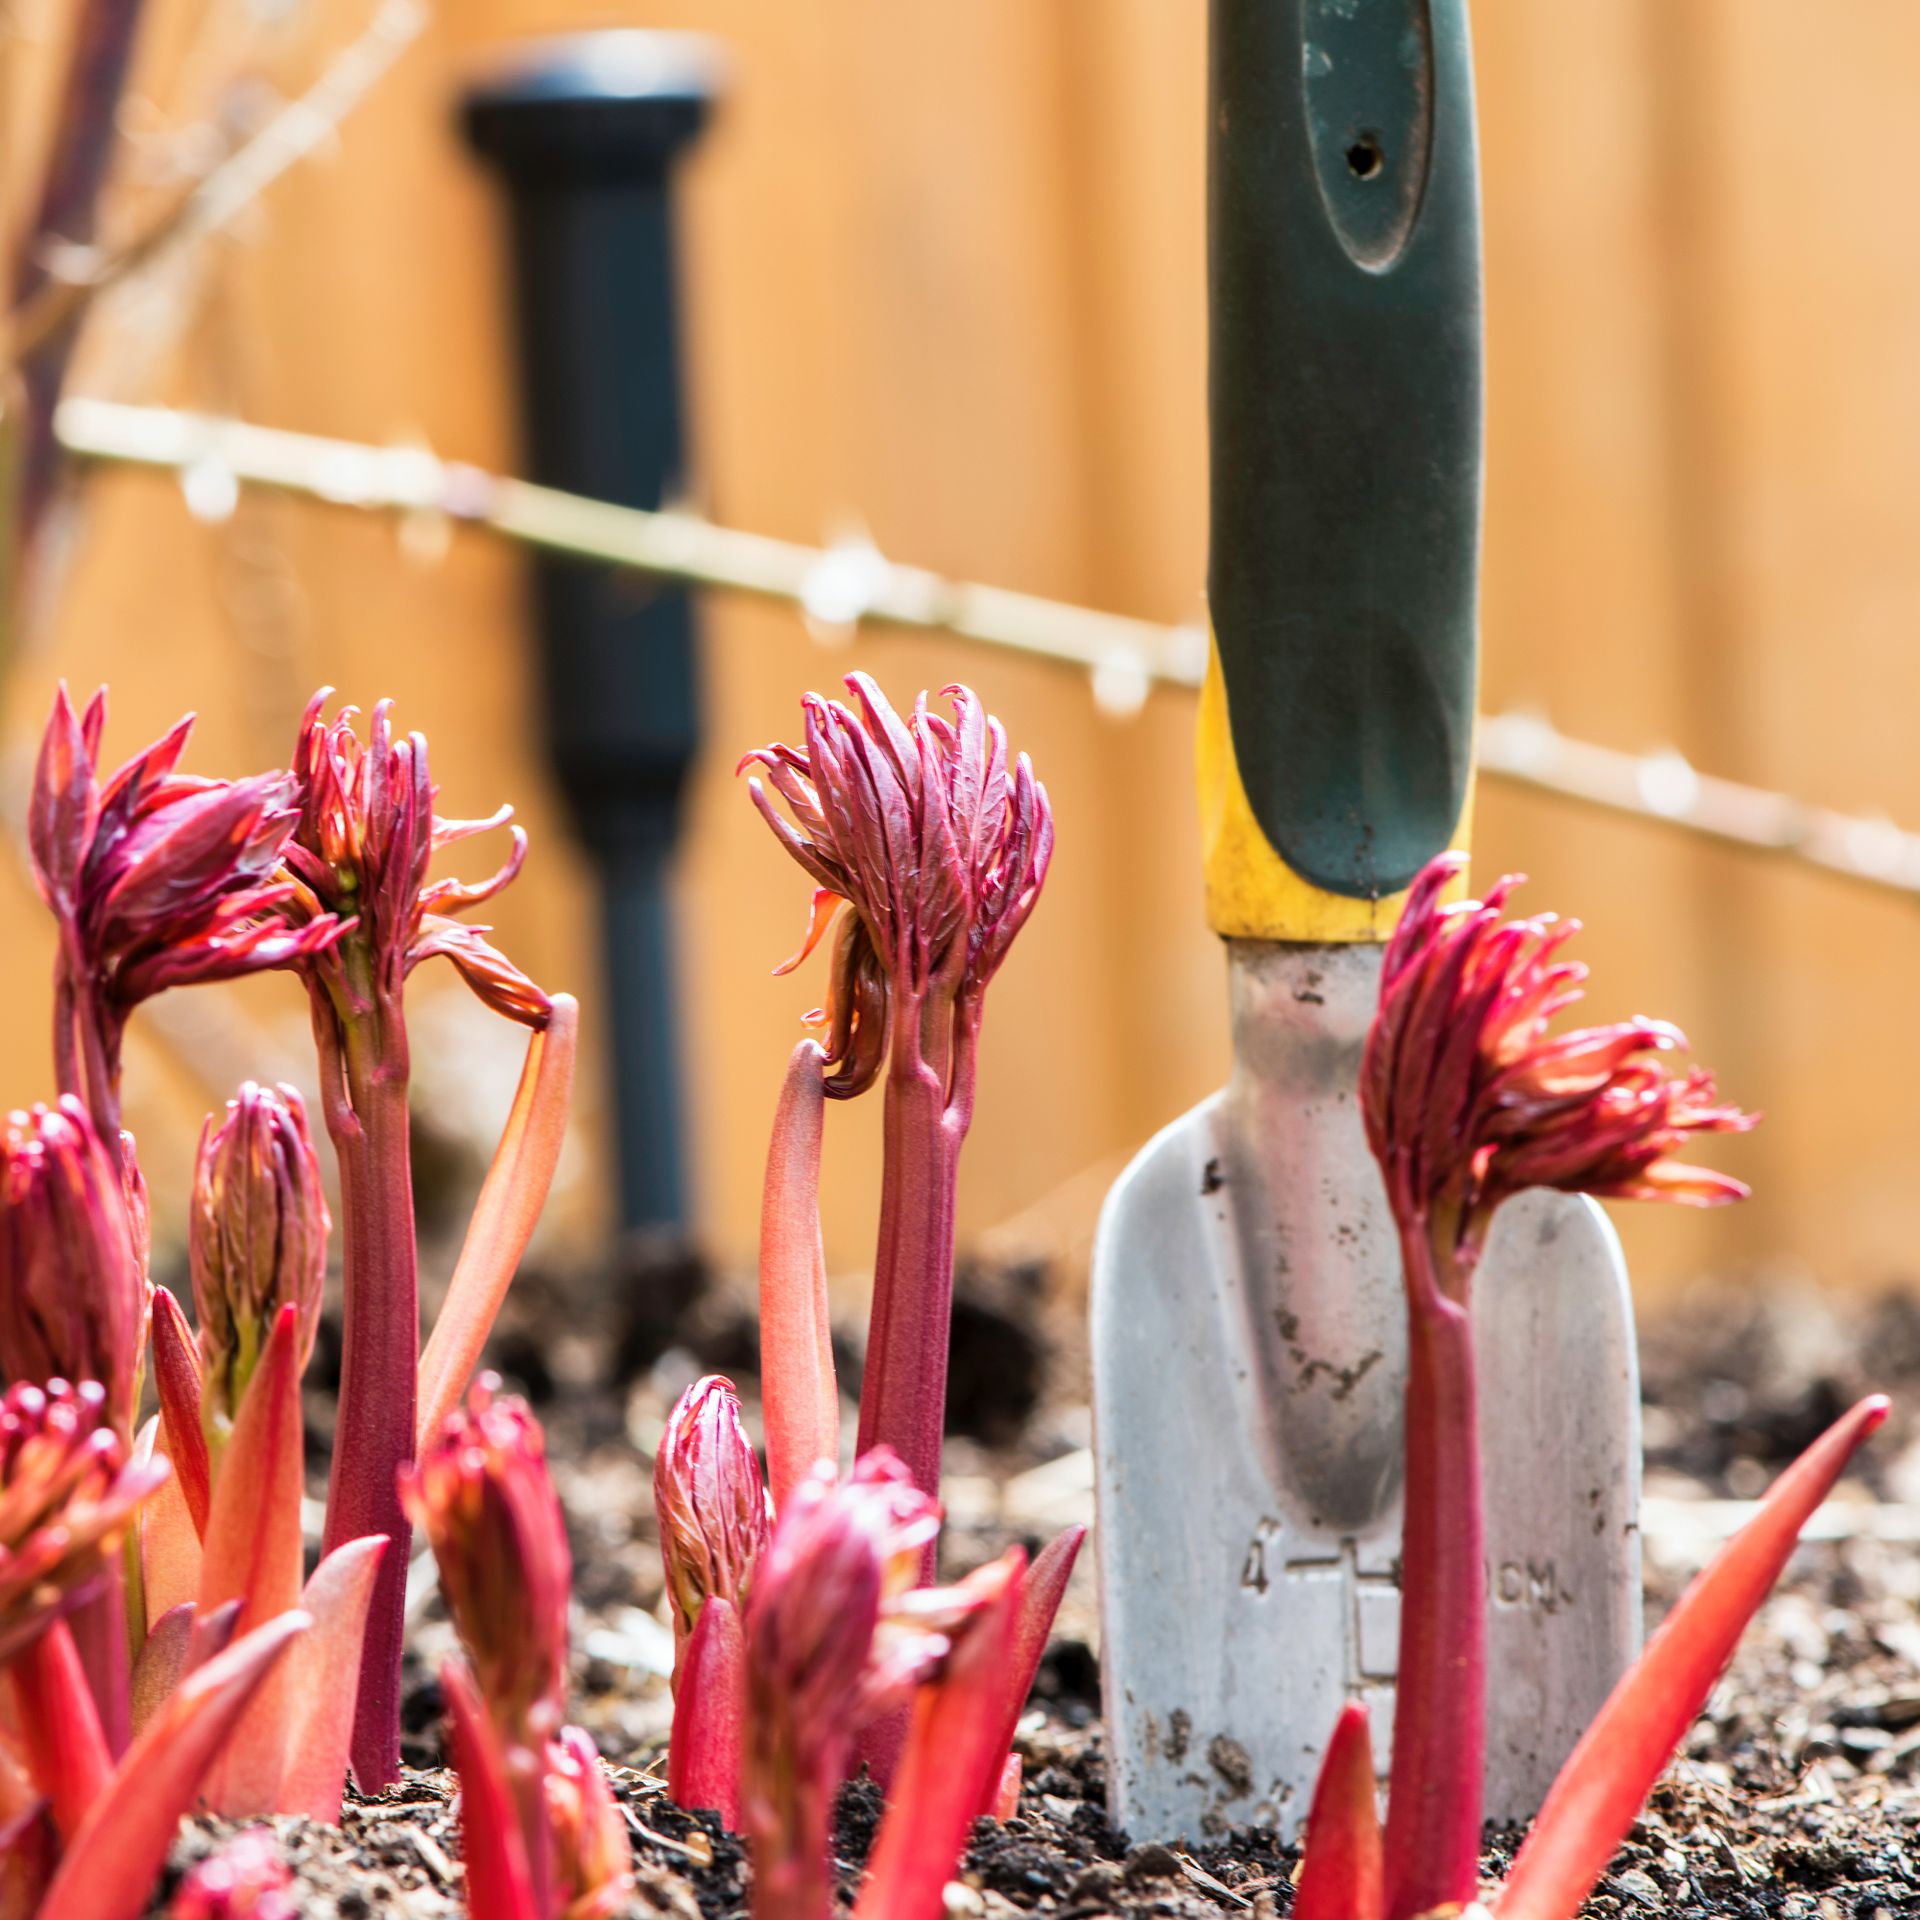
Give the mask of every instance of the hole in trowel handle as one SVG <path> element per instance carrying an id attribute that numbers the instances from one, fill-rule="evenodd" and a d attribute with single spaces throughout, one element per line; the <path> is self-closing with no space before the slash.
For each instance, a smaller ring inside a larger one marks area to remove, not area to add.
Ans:
<path id="1" fill-rule="evenodd" d="M 1357 136 L 1344 152 L 1348 168 L 1355 177 L 1363 181 L 1377 178 L 1385 168 L 1385 156 L 1377 134 L 1365 132 Z"/>

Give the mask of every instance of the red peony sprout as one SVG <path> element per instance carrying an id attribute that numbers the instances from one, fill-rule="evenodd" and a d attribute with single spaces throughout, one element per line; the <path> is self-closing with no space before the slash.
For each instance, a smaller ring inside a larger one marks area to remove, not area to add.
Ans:
<path id="1" fill-rule="evenodd" d="M 676 1648 L 683 1653 L 705 1605 L 716 1597 L 743 1611 L 773 1518 L 756 1456 L 740 1424 L 740 1403 L 730 1380 L 711 1374 L 688 1388 L 672 1410 L 655 1460 L 654 1497 L 668 1591 L 673 1604 Z"/>
<path id="2" fill-rule="evenodd" d="M 1385 958 L 1380 1003 L 1363 1052 L 1360 1095 L 1369 1144 L 1381 1166 L 1401 1245 L 1409 1320 L 1403 1602 L 1384 1865 L 1386 1920 L 1403 1920 L 1473 1900 L 1477 1885 L 1486 1686 L 1486 1576 L 1470 1282 L 1498 1205 L 1526 1187 L 1709 1204 L 1743 1196 L 1739 1182 L 1676 1160 L 1692 1134 L 1744 1130 L 1753 1120 L 1715 1100 L 1706 1074 L 1675 1074 L 1668 1062 L 1681 1037 L 1665 1024 L 1641 1020 L 1553 1036 L 1548 1022 L 1578 1000 L 1585 970 L 1558 957 L 1575 924 L 1546 919 L 1503 921 L 1500 908 L 1515 882 L 1505 880 L 1484 901 L 1444 906 L 1441 894 L 1463 869 L 1463 855 L 1442 854 L 1416 880 Z"/>
<path id="3" fill-rule="evenodd" d="M 509 1739 L 529 1746 L 554 1736 L 563 1718 L 566 1688 L 571 1558 L 559 1502 L 547 1469 L 543 1431 L 522 1400 L 500 1394 L 498 1376 L 484 1374 L 402 1479 L 402 1496 L 411 1519 L 423 1529 L 439 1566 L 441 1586 L 488 1709 Z"/>
<path id="4" fill-rule="evenodd" d="M 403 1478 L 405 1504 L 429 1537 L 450 1611 L 470 1661 L 450 1660 L 442 1668 L 455 1763 L 461 1777 L 469 1903 L 476 1920 L 598 1920 L 622 1912 L 633 1883 L 624 1823 L 589 1738 L 564 1726 L 570 1561 L 559 1504 L 547 1472 L 543 1434 L 522 1402 L 498 1396 L 498 1380 L 484 1374 Z"/>
<path id="5" fill-rule="evenodd" d="M 21 1383 L 0 1396 L 0 1667 L 5 1665 L 52 1622 L 109 1583 L 121 1537 L 139 1503 L 167 1477 L 165 1462 L 130 1464 L 108 1418 L 105 1391 L 93 1381 L 74 1386 L 58 1378 L 43 1388 Z"/>
<path id="6" fill-rule="evenodd" d="M 144 1257 L 129 1213 L 124 1179 L 80 1101 L 68 1095 L 55 1107 L 11 1112 L 0 1127 L 0 1370 L 17 1383 L 59 1378 L 97 1380 L 106 1390 L 106 1417 L 123 1442 L 130 1442 L 145 1329 Z"/>
<path id="7" fill-rule="evenodd" d="M 507 861 L 485 882 L 428 881 L 433 851 L 507 821 L 507 809 L 477 822 L 438 820 L 423 736 L 393 737 L 389 702 L 375 707 L 364 743 L 355 734 L 352 708 L 325 722 L 323 689 L 303 717 L 293 761 L 295 823 L 281 856 L 282 916 L 303 930 L 351 915 L 341 937 L 302 957 L 320 1063 L 323 1113 L 340 1162 L 345 1296 L 340 1407 L 324 1539 L 330 1549 L 360 1535 L 385 1534 L 405 1546 L 405 1521 L 396 1501 L 396 1472 L 415 1452 L 420 1349 L 407 1094 L 410 1065 L 403 987 L 413 968 L 435 954 L 448 956 L 487 1005 L 538 1032 L 547 1026 L 556 1004 L 473 929 L 450 916 L 489 900 L 511 881 L 524 858 L 525 836 L 515 828 Z M 376 1789 L 397 1775 L 399 1679 L 407 1554 L 396 1550 L 383 1565 L 367 1635 L 354 1740 L 354 1770 L 363 1788 Z M 451 1382 L 450 1406 L 464 1381 Z"/>
<path id="8" fill-rule="evenodd" d="M 946 1384 L 958 1154 L 972 1117 L 983 994 L 1036 904 L 1052 853 L 1053 825 L 1048 799 L 1024 755 L 1010 764 L 1004 729 L 965 687 L 946 688 L 951 720 L 929 710 L 924 695 L 904 721 L 865 674 L 849 675 L 853 707 L 808 695 L 803 748 L 774 744 L 747 755 L 767 776 L 750 782 L 751 797 L 784 847 L 816 883 L 812 920 L 801 950 L 780 972 L 798 964 L 824 934 L 837 904 L 844 902 L 825 1013 L 824 1092 L 846 1098 L 871 1085 L 886 1065 L 886 1148 L 875 1287 L 857 1451 L 893 1448 L 924 1493 L 937 1491 Z M 774 1387 L 805 1427 L 822 1401 L 815 1345 L 802 1343 L 791 1361 L 807 1375 L 791 1392 Z M 785 1235 L 794 1271 L 775 1275 L 776 1287 L 807 1288 L 806 1234 Z M 782 1115 L 817 1134 L 805 1100 L 787 1099 Z M 766 1356 L 770 1373 L 784 1362 L 778 1351 Z"/>
<path id="9" fill-rule="evenodd" d="M 231 1423 L 282 1304 L 298 1309 L 298 1360 L 303 1371 L 318 1331 L 330 1226 L 320 1172 L 301 1099 L 291 1086 L 268 1090 L 248 1081 L 217 1126 L 210 1117 L 200 1140 L 189 1221 L 189 1258 L 209 1416 Z"/>
<path id="10" fill-rule="evenodd" d="M 865 1726 L 906 1706 L 918 1684 L 949 1652 L 952 1629 L 969 1608 L 950 1592 L 915 1588 L 922 1556 L 938 1533 L 939 1511 L 890 1452 L 879 1450 L 862 1458 L 849 1481 L 837 1484 L 824 1468 L 790 1497 L 758 1569 L 747 1621 L 748 1708 L 742 1804 L 754 1848 L 754 1920 L 822 1920 L 831 1903 L 828 1840 L 834 1796 L 852 1770 L 855 1738 Z"/>
<path id="11" fill-rule="evenodd" d="M 729 1380 L 710 1375 L 692 1385 L 675 1405 L 655 1460 L 654 1495 L 667 1588 L 675 1614 L 674 1718 L 669 1753 L 669 1794 L 682 1807 L 713 1807 L 731 1827 L 739 1824 L 739 1779 L 745 1682 L 744 1611 L 771 1526 L 771 1514 L 757 1459 L 740 1425 L 738 1400 Z"/>
<path id="12" fill-rule="evenodd" d="M 110 1150 L 118 1149 L 120 1057 L 125 1026 L 135 1005 L 170 986 L 231 978 L 320 953 L 341 931 L 333 916 L 321 913 L 294 929 L 277 912 L 289 891 L 275 871 L 295 821 L 293 780 L 284 772 L 229 782 L 179 774 L 175 768 L 192 727 L 191 715 L 102 782 L 97 757 L 107 712 L 103 689 L 77 720 L 64 686 L 58 692 L 39 754 L 28 819 L 29 850 L 38 887 L 57 922 L 55 1060 L 61 1091 L 83 1099 Z"/>

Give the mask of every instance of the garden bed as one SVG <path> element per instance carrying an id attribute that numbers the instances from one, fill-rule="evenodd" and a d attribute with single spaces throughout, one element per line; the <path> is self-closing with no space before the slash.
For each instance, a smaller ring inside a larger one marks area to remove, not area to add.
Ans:
<path id="1" fill-rule="evenodd" d="M 1906 1521 L 1920 1515 L 1920 1304 L 1899 1295 L 1862 1305 L 1776 1290 L 1703 1292 L 1658 1315 L 1646 1329 L 1649 1621 L 1656 1619 L 1737 1509 L 1861 1390 L 1893 1391 L 1896 1414 L 1842 1494 L 1879 1497 L 1869 1536 L 1804 1545 L 1587 1910 L 1592 1913 L 1834 1920 L 1920 1914 L 1920 1547 Z M 584 1312 L 532 1275 L 511 1306 L 496 1347 L 544 1418 L 576 1556 L 575 1712 L 606 1754 L 633 1832 L 641 1885 L 632 1912 L 716 1920 L 745 1913 L 748 1870 L 738 1841 L 666 1802 L 658 1763 L 669 1717 L 647 1454 L 674 1396 L 698 1371 L 722 1367 L 750 1388 L 751 1322 L 741 1305 L 688 1269 L 648 1267 L 595 1297 L 644 1304 Z M 1298 1854 L 1262 1831 L 1229 1830 L 1190 1852 L 1130 1843 L 1105 1821 L 1091 1559 L 1076 1573 L 1021 1741 L 1027 1779 L 1018 1820 L 980 1827 L 949 1905 L 954 1915 L 1158 1916 L 1285 1915 Z M 976 1367 L 979 1387 L 956 1395 L 945 1556 L 954 1569 L 978 1563 L 1013 1538 L 1038 1536 L 1084 1509 L 1086 1419 L 1072 1346 L 1056 1337 L 1071 1317 L 1031 1275 L 978 1276 L 965 1298 L 980 1353 L 1010 1362 Z M 420 1606 L 409 1664 L 406 1777 L 385 1797 L 351 1801 L 341 1829 L 277 1822 L 306 1912 L 321 1920 L 462 1913 L 452 1778 L 441 1766 L 435 1663 L 454 1643 L 437 1601 Z M 856 1785 L 843 1798 L 835 1851 L 849 1887 L 857 1883 L 878 1808 L 870 1789 Z M 207 1851 L 215 1822 L 184 1830 L 175 1868 Z M 1487 1868 L 1498 1872 L 1515 1836 L 1489 1833 Z M 325 1428 L 324 1366 L 316 1366 L 315 1427 Z"/>

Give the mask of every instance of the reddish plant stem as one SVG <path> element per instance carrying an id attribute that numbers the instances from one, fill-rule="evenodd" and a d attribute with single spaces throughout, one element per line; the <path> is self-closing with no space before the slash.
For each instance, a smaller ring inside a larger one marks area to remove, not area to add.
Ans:
<path id="1" fill-rule="evenodd" d="M 108 1556 L 102 1590 L 73 1610 L 67 1621 L 89 1686 L 110 1754 L 116 1759 L 126 1751 L 132 1736 L 128 1583 L 122 1554 Z"/>
<path id="2" fill-rule="evenodd" d="M 323 1552 L 368 1535 L 385 1534 L 391 1543 L 379 1567 L 365 1631 L 351 1752 L 353 1773 L 362 1791 L 376 1792 L 398 1778 L 400 1673 L 411 1528 L 400 1505 L 396 1475 L 414 1454 L 419 1322 L 407 1100 L 409 1060 L 398 994 L 340 1020 L 331 1001 L 317 993 L 313 1012 L 322 1065 L 325 1118 L 340 1164 L 344 1283 L 343 1355 L 337 1430 L 329 1486 Z"/>
<path id="3" fill-rule="evenodd" d="M 826 1756 L 815 1756 L 830 1762 L 809 1770 L 807 1760 L 800 1762 L 805 1771 L 779 1784 L 780 1803 L 771 1829 L 755 1833 L 753 1846 L 752 1920 L 833 1920 L 834 1886 L 830 1848 L 832 1809 L 845 1768 Z"/>
<path id="4" fill-rule="evenodd" d="M 56 1081 L 60 1092 L 79 1098 L 86 1107 L 97 1134 L 117 1169 L 122 1161 L 119 1028 L 105 1014 L 75 943 L 63 933 L 56 969 L 54 1033 Z"/>
<path id="5" fill-rule="evenodd" d="M 810 1039 L 797 1045 L 784 1080 L 773 1127 L 763 1191 L 759 1268 L 763 1413 L 769 1487 L 776 1511 L 822 1459 L 838 1465 L 839 1408 L 818 1201 L 824 1109 L 823 1052 Z"/>
<path id="6" fill-rule="evenodd" d="M 885 1093 L 883 1184 L 873 1300 L 856 1453 L 887 1444 L 902 1458 L 919 1489 L 938 1497 L 950 1333 L 958 1160 L 972 1114 L 977 1012 L 969 999 L 956 1007 L 952 994 L 938 991 L 918 1000 L 900 997 Z M 925 1577 L 931 1577 L 933 1547 L 928 1546 Z"/>
<path id="7" fill-rule="evenodd" d="M 668 1762 L 668 1794 L 675 1804 L 685 1809 L 713 1808 L 731 1831 L 740 1827 L 740 1781 L 744 1743 L 745 1639 L 739 1613 L 730 1601 L 716 1594 L 706 1599 L 690 1640 L 684 1670 L 678 1678 Z"/>
<path id="8" fill-rule="evenodd" d="M 66 1623 L 57 1620 L 15 1659 L 10 1668 L 19 1708 L 19 1727 L 34 1784 L 49 1798 L 55 1823 L 64 1839 L 71 1840 L 91 1806 L 103 1795 L 113 1770 L 113 1757 L 93 1706 L 92 1695 L 75 1643 Z"/>
<path id="9" fill-rule="evenodd" d="M 527 1862 L 528 1884 L 535 1913 L 545 1917 L 557 1912 L 554 1884 L 554 1852 L 547 1800 L 547 1772 L 544 1741 L 526 1742 L 516 1739 L 503 1739 L 506 1779 Z"/>
<path id="10" fill-rule="evenodd" d="M 1386 1920 L 1398 1920 L 1474 1901 L 1477 1895 L 1484 1767 L 1487 1597 L 1474 1346 L 1468 1303 L 1444 1290 L 1423 1222 L 1401 1233 L 1409 1313 L 1409 1369 L 1405 1409 L 1405 1494 L 1401 1623 L 1385 1850 Z"/>
<path id="11" fill-rule="evenodd" d="M 855 1457 L 883 1444 L 900 1456 L 920 1489 L 938 1499 L 950 1343 L 958 1160 L 972 1112 L 978 1005 L 943 992 L 899 1003 L 885 1094 L 883 1186 L 874 1292 Z M 904 1709 L 870 1723 L 858 1736 L 859 1755 L 883 1790 L 890 1786 L 906 1743 L 910 1714 Z M 934 1580 L 937 1543 L 929 1542 L 922 1554 L 919 1585 Z"/>

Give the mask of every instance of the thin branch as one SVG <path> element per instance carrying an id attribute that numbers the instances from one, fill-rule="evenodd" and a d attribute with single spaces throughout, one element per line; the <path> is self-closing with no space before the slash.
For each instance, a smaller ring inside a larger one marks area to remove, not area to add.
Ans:
<path id="1" fill-rule="evenodd" d="M 333 138 L 423 31 L 429 15 L 421 0 L 384 0 L 366 26 L 331 62 L 307 91 L 277 108 L 264 125 L 125 246 L 101 256 L 81 253 L 83 265 L 43 280 L 14 315 L 12 351 L 23 362 L 51 341 L 69 335 L 100 296 L 144 267 L 225 230 L 295 166 Z"/>
<path id="2" fill-rule="evenodd" d="M 127 67 L 142 12 L 141 0 L 87 0 L 78 16 L 39 204 L 23 237 L 13 276 L 16 290 L 33 290 L 53 271 L 55 249 L 90 244 L 93 235 L 100 193 L 110 166 Z"/>
<path id="3" fill-rule="evenodd" d="M 57 410 L 56 434 L 70 455 L 96 463 L 144 467 L 209 480 L 211 498 L 250 486 L 360 510 L 465 522 L 540 551 L 797 606 L 817 633 L 844 638 L 866 622 L 932 632 L 1087 669 L 1102 707 L 1117 713 L 1136 709 L 1154 684 L 1195 688 L 1205 672 L 1205 630 L 1158 624 L 943 576 L 890 561 L 866 545 L 822 549 L 719 526 L 691 513 L 623 507 L 498 475 L 415 448 L 382 448 L 168 409 L 72 397 Z M 1700 774 L 1675 752 L 1638 755 L 1565 737 L 1537 716 L 1511 713 L 1481 718 L 1475 739 L 1478 769 L 1487 776 L 1645 822 L 1667 825 L 1746 851 L 1765 853 L 1907 898 L 1920 897 L 1920 837 L 1891 822 L 1807 805 L 1790 796 Z"/>

